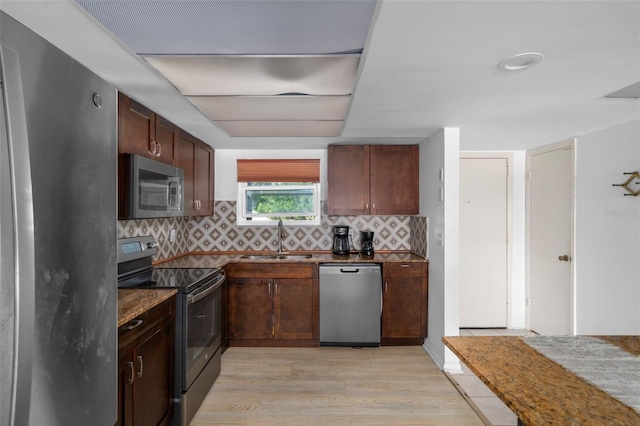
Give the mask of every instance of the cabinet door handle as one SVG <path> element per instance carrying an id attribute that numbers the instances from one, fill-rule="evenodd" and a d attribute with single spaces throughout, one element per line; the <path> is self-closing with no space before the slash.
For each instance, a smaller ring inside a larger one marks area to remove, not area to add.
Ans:
<path id="1" fill-rule="evenodd" d="M 137 377 L 139 377 L 139 378 L 143 376 L 143 367 L 144 369 L 143 362 L 143 357 L 141 356 L 137 356 L 137 360 L 139 365 L 139 370 L 137 373 Z"/>
<path id="2" fill-rule="evenodd" d="M 268 283 L 268 291 L 270 295 L 271 293 L 271 283 Z"/>
<path id="3" fill-rule="evenodd" d="M 365 205 L 365 209 L 369 209 L 369 205 L 367 202 Z"/>
<path id="4" fill-rule="evenodd" d="M 386 294 L 388 290 L 388 284 L 385 280 L 384 291 Z"/>
<path id="5" fill-rule="evenodd" d="M 278 292 L 278 284 L 276 281 L 275 286 L 275 293 L 277 296 Z"/>
<path id="6" fill-rule="evenodd" d="M 158 149 L 157 151 L 158 151 L 156 155 L 158 157 L 162 156 L 161 155 L 162 149 L 161 144 L 156 142 L 156 145 Z"/>
<path id="7" fill-rule="evenodd" d="M 156 156 L 157 150 L 157 143 L 155 140 L 151 140 L 150 143 L 150 148 L 149 150 L 152 155 Z"/>
<path id="8" fill-rule="evenodd" d="M 133 362 L 127 362 L 127 364 L 130 370 L 130 376 L 127 381 L 128 384 L 133 384 L 134 380 L 134 366 Z"/>

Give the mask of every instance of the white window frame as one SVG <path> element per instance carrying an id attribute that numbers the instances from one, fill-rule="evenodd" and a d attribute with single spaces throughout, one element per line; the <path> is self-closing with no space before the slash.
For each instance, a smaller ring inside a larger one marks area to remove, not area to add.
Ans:
<path id="1" fill-rule="evenodd" d="M 283 188 L 292 189 L 313 189 L 314 220 L 283 220 L 283 225 L 302 226 L 321 226 L 321 209 L 320 205 L 321 195 L 321 187 L 320 183 L 313 183 L 284 186 L 265 185 L 263 186 L 250 186 L 244 182 L 238 182 L 238 189 L 237 214 L 237 226 L 273 226 L 277 225 L 277 221 L 268 219 L 269 216 L 274 216 L 274 213 L 249 215 L 245 214 L 246 208 L 246 190 Z M 292 214 L 288 216 L 296 216 L 296 214 Z M 309 216 L 307 213 L 303 216 Z"/>

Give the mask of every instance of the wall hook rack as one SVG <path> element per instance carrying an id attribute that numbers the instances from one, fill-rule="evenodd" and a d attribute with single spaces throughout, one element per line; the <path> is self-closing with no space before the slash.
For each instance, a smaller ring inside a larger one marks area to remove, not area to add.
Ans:
<path id="1" fill-rule="evenodd" d="M 623 175 L 629 175 L 629 177 L 624 183 L 620 184 L 612 184 L 612 186 L 619 186 L 624 188 L 628 192 L 623 194 L 625 196 L 640 196 L 640 187 L 635 191 L 629 186 L 635 181 L 635 185 L 640 185 L 640 173 L 637 171 L 633 172 L 624 172 Z"/>

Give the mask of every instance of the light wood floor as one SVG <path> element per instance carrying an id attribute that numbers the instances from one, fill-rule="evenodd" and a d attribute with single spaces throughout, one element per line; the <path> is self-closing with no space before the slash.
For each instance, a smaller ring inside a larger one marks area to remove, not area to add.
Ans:
<path id="1" fill-rule="evenodd" d="M 222 356 L 222 371 L 190 426 L 229 425 L 452 425 L 461 426 L 472 425 L 483 426 L 482 421 L 443 373 L 435 365 L 421 347 L 342 348 L 336 347 L 310 348 L 243 348 L 231 347 Z"/>

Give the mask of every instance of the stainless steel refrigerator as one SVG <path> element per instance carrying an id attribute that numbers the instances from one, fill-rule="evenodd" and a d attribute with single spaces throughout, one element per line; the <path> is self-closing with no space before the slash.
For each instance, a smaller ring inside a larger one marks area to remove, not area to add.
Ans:
<path id="1" fill-rule="evenodd" d="M 114 425 L 117 413 L 117 390 L 116 185 L 116 92 L 114 88 L 46 41 L 0 11 L 0 234 L 1 240 L 0 279 L 0 425 Z"/>

